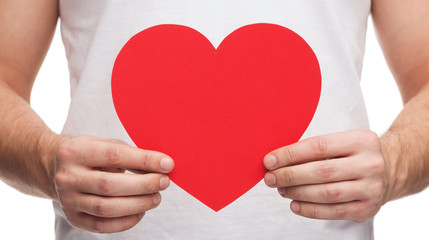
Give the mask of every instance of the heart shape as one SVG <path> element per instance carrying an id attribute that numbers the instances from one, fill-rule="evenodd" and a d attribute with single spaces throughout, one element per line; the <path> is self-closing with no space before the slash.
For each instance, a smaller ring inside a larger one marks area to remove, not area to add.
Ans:
<path id="1" fill-rule="evenodd" d="M 298 141 L 311 121 L 319 101 L 321 86 L 321 75 L 317 57 L 304 39 L 294 32 L 282 26 L 264 23 L 246 25 L 236 30 L 224 39 L 217 49 L 199 32 L 191 28 L 179 25 L 159 25 L 146 29 L 132 37 L 123 47 L 117 57 L 113 68 L 111 84 L 113 101 L 118 116 L 130 137 L 138 147 L 163 152 L 175 159 L 175 169 L 168 175 L 176 184 L 216 212 L 231 203 L 257 184 L 263 177 L 266 171 L 262 160 L 265 154 L 275 149 Z"/>

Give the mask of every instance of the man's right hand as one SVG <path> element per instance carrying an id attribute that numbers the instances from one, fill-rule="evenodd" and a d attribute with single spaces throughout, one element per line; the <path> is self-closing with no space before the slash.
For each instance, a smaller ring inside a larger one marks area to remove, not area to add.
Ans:
<path id="1" fill-rule="evenodd" d="M 86 136 L 81 136 L 66 140 L 59 146 L 56 161 L 55 182 L 58 195 L 58 200 L 70 224 L 75 227 L 84 230 L 101 233 L 107 233 L 124 231 L 136 225 L 142 218 L 146 211 L 157 207 L 162 199 L 159 192 L 169 187 L 170 181 L 167 174 L 173 170 L 174 166 L 173 160 L 165 154 L 153 151 L 138 149 L 118 140 L 109 140 Z M 124 170 L 130 170 L 139 174 L 128 173 Z"/>
<path id="2" fill-rule="evenodd" d="M 169 186 L 169 179 L 167 175 L 174 167 L 173 160 L 164 154 L 132 147 L 116 140 L 106 140 L 93 137 L 84 137 L 66 138 L 57 135 L 50 130 L 43 121 L 31 108 L 29 104 L 32 87 L 37 73 L 49 47 L 59 16 L 59 0 L 4 0 L 0 2 L 1 28 L 0 42 L 0 180 L 24 193 L 59 201 L 69 222 L 74 226 L 81 229 L 96 232 L 119 232 L 130 228 L 139 222 L 146 211 L 158 206 L 161 199 L 159 192 Z M 126 169 L 140 173 L 138 174 L 125 173 Z"/>

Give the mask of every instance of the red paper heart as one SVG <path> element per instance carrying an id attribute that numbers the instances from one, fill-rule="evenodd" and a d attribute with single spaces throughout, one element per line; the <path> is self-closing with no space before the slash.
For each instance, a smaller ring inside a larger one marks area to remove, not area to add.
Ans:
<path id="1" fill-rule="evenodd" d="M 228 205 L 250 189 L 263 178 L 265 171 L 262 160 L 265 154 L 275 149 L 298 141 L 310 123 L 318 103 L 321 87 L 321 76 L 318 61 L 311 48 L 299 35 L 284 27 L 272 24 L 253 24 L 239 28 L 226 37 L 217 49 L 199 32 L 188 27 L 177 25 L 160 25 L 146 29 L 132 37 L 121 50 L 115 62 L 112 75 L 112 95 L 117 114 L 129 135 L 138 147 L 163 152 L 171 156 L 175 161 L 175 170 L 169 175 L 172 181 L 206 205 L 216 211 Z"/>

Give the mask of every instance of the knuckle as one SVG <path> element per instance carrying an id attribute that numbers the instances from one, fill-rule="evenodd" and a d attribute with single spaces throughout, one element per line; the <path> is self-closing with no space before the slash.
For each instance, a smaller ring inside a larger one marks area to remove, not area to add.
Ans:
<path id="1" fill-rule="evenodd" d="M 119 167 L 121 164 L 121 163 L 123 152 L 122 148 L 121 148 L 117 146 L 110 146 L 105 149 L 105 156 L 109 166 L 115 167 Z"/>
<path id="2" fill-rule="evenodd" d="M 148 169 L 148 168 L 150 165 L 150 155 L 149 157 L 150 152 L 146 150 L 143 150 L 142 155 L 141 168 L 144 169 Z"/>
<path id="3" fill-rule="evenodd" d="M 313 151 L 319 155 L 322 156 L 327 152 L 327 142 L 326 138 L 322 136 L 319 136 L 314 138 L 310 141 L 310 145 Z"/>
<path id="4" fill-rule="evenodd" d="M 359 223 L 363 223 L 368 221 L 368 220 L 372 218 L 373 215 L 370 213 L 374 210 L 373 206 L 370 206 L 366 203 L 368 202 L 362 202 L 362 203 L 354 207 L 352 214 L 353 216 L 351 219 L 351 220 Z"/>
<path id="5" fill-rule="evenodd" d="M 337 202 L 339 200 L 341 193 L 341 191 L 339 189 L 330 187 L 326 187 L 324 191 L 324 197 L 326 202 L 331 203 Z"/>
<path id="6" fill-rule="evenodd" d="M 148 176 L 145 176 L 142 180 L 142 190 L 145 192 L 151 192 L 154 188 L 155 190 L 155 187 L 151 180 Z"/>
<path id="7" fill-rule="evenodd" d="M 348 209 L 344 206 L 340 205 L 335 208 L 335 215 L 336 219 L 344 219 L 347 215 L 348 213 Z"/>
<path id="8" fill-rule="evenodd" d="M 110 212 L 107 202 L 104 200 L 96 200 L 93 206 L 93 210 L 96 216 L 104 217 L 108 217 Z"/>
<path id="9" fill-rule="evenodd" d="M 366 131 L 360 131 L 357 140 L 361 142 L 360 143 L 367 147 L 378 149 L 380 148 L 380 141 L 378 136 L 375 132 L 368 130 L 364 130 Z"/>
<path id="10" fill-rule="evenodd" d="M 57 187 L 57 189 L 61 189 L 65 187 L 67 185 L 68 181 L 68 172 L 67 170 L 62 168 L 62 169 L 57 170 L 57 171 L 54 178 L 55 183 Z"/>
<path id="11" fill-rule="evenodd" d="M 149 174 L 145 176 L 143 176 L 141 185 L 142 189 L 143 192 L 148 194 L 158 192 L 164 189 L 161 188 L 161 181 L 162 175 L 158 174 Z"/>
<path id="12" fill-rule="evenodd" d="M 295 187 L 291 187 L 289 188 L 285 188 L 285 195 L 290 198 L 292 199 L 299 200 L 300 200 L 301 195 L 297 188 Z"/>
<path id="13" fill-rule="evenodd" d="M 102 219 L 98 218 L 93 221 L 93 225 L 92 228 L 94 232 L 99 233 L 107 233 L 105 225 L 106 225 L 105 221 Z"/>
<path id="14" fill-rule="evenodd" d="M 314 218 L 314 219 L 318 218 L 319 214 L 319 210 L 316 204 L 313 204 L 310 208 L 310 213 L 309 211 L 310 217 L 310 218 Z"/>
<path id="15" fill-rule="evenodd" d="M 56 190 L 59 194 L 63 192 L 67 189 L 70 189 L 74 187 L 74 185 L 76 185 L 77 178 L 67 169 L 65 168 L 63 168 L 56 171 L 54 178 L 54 182 L 56 189 Z"/>
<path id="16" fill-rule="evenodd" d="M 365 141 L 372 146 L 379 147 L 380 145 L 380 141 L 378 136 L 375 132 L 371 131 L 366 131 L 365 136 Z"/>
<path id="17" fill-rule="evenodd" d="M 368 214 L 366 211 L 365 214 L 362 214 L 362 213 L 358 215 L 353 219 L 352 220 L 358 223 L 364 223 L 370 220 L 373 216 L 374 215 Z"/>
<path id="18" fill-rule="evenodd" d="M 292 147 L 286 147 L 284 150 L 284 155 L 286 162 L 290 162 L 291 163 L 296 162 L 296 155 Z"/>
<path id="19" fill-rule="evenodd" d="M 65 213 L 66 218 L 70 225 L 76 228 L 79 228 L 79 224 L 77 223 L 81 222 L 79 220 L 79 213 L 70 211 L 68 211 L 65 209 L 63 209 L 64 215 Z"/>
<path id="20" fill-rule="evenodd" d="M 130 217 L 125 217 L 120 220 L 121 226 L 121 230 L 123 231 L 127 230 L 131 228 L 138 223 L 139 219 L 140 220 L 138 216 L 134 216 Z"/>
<path id="21" fill-rule="evenodd" d="M 138 207 L 137 211 L 140 212 L 148 210 L 153 207 L 153 202 L 152 198 L 148 199 L 149 198 L 143 198 L 141 201 L 139 206 Z"/>
<path id="22" fill-rule="evenodd" d="M 97 187 L 99 191 L 103 194 L 107 194 L 111 193 L 111 192 L 113 188 L 112 182 L 107 178 L 103 177 L 100 177 L 97 182 Z"/>
<path id="23" fill-rule="evenodd" d="M 376 214 L 379 210 L 379 205 L 375 202 L 369 201 L 365 201 L 365 205 L 361 208 L 363 208 L 361 212 L 362 216 L 368 219 L 371 218 L 376 215 Z"/>
<path id="24" fill-rule="evenodd" d="M 374 158 L 371 163 L 371 165 L 370 167 L 373 173 L 377 175 L 384 175 L 385 169 L 385 162 L 383 158 L 379 157 L 378 158 Z"/>
<path id="25" fill-rule="evenodd" d="M 295 176 L 294 170 L 291 169 L 293 168 L 284 168 L 282 172 L 283 178 L 285 182 L 285 184 L 289 185 L 293 185 L 295 181 L 295 177 L 294 174 Z"/>
<path id="26" fill-rule="evenodd" d="M 57 161 L 66 161 L 72 158 L 72 156 L 76 155 L 77 151 L 77 150 L 74 145 L 74 144 L 69 143 L 69 141 L 66 141 L 66 142 L 60 145 L 57 152 L 57 158 L 56 156 Z"/>
<path id="27" fill-rule="evenodd" d="M 323 180 L 328 181 L 332 180 L 334 175 L 335 175 L 336 171 L 337 171 L 333 165 L 325 162 L 326 163 L 322 163 L 319 168 L 319 174 L 322 179 Z"/>
<path id="28" fill-rule="evenodd" d="M 362 202 L 359 204 L 355 205 L 353 213 L 354 216 L 359 216 L 363 215 L 363 213 L 367 210 L 367 206 L 368 207 L 366 203 Z"/>

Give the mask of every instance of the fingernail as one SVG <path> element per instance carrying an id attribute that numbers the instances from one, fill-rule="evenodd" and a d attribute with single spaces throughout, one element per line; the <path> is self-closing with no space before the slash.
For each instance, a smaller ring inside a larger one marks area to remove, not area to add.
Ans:
<path id="1" fill-rule="evenodd" d="M 160 180 L 160 188 L 163 190 L 167 188 L 169 186 L 170 182 L 169 177 L 167 176 L 162 176 Z"/>
<path id="2" fill-rule="evenodd" d="M 274 174 L 267 172 L 269 173 L 266 173 L 264 178 L 266 185 L 270 186 L 274 186 L 276 183 L 276 178 Z"/>
<path id="3" fill-rule="evenodd" d="M 161 168 L 166 171 L 170 171 L 173 170 L 174 164 L 173 160 L 169 158 L 162 158 L 161 161 Z"/>
<path id="4" fill-rule="evenodd" d="M 298 203 L 294 202 L 292 202 L 291 205 L 291 210 L 296 213 L 300 211 L 300 205 Z"/>
<path id="5" fill-rule="evenodd" d="M 278 190 L 279 194 L 283 196 L 284 197 L 286 197 L 286 189 L 284 188 L 278 188 Z"/>
<path id="6" fill-rule="evenodd" d="M 158 205 L 160 203 L 161 199 L 161 198 L 160 194 L 156 193 L 158 194 L 154 194 L 153 197 L 153 203 L 154 205 Z"/>
<path id="7" fill-rule="evenodd" d="M 275 156 L 273 155 L 268 155 L 267 157 L 266 155 L 265 162 L 265 167 L 269 170 L 273 169 L 276 165 L 277 161 Z"/>

